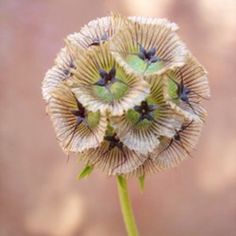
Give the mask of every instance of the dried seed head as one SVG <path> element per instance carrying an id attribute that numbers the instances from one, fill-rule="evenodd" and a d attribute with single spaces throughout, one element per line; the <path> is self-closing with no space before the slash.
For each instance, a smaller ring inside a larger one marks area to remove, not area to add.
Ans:
<path id="1" fill-rule="evenodd" d="M 143 176 L 176 166 L 180 162 L 190 156 L 197 142 L 207 114 L 202 105 L 202 101 L 210 96 L 207 74 L 202 65 L 193 57 L 177 34 L 178 26 L 165 19 L 161 19 L 146 17 L 124 17 L 117 14 L 91 21 L 78 32 L 70 35 L 65 39 L 66 45 L 57 56 L 54 66 L 46 73 L 42 86 L 43 97 L 47 103 L 49 114 L 51 118 L 59 144 L 66 153 L 76 153 L 79 157 L 91 170 L 96 166 L 110 175 Z"/>

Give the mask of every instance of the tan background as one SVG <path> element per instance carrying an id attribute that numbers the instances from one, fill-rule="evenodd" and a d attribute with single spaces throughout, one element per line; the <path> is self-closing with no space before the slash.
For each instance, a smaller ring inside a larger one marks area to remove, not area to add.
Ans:
<path id="1" fill-rule="evenodd" d="M 72 156 L 69 163 L 57 144 L 51 123 L 44 111 L 45 107 L 41 97 L 40 85 L 46 71 L 51 65 L 56 54 L 63 45 L 63 38 L 68 34 L 79 30 L 88 21 L 97 17 L 107 15 L 112 9 L 126 15 L 140 15 L 166 17 L 179 24 L 181 37 L 199 60 L 208 69 L 212 95 L 211 101 L 205 104 L 210 114 L 193 159 L 183 162 L 178 168 L 169 170 L 147 179 L 144 194 L 140 193 L 135 180 L 130 180 L 130 189 L 141 236 L 231 236 L 236 235 L 236 115 L 235 107 L 236 103 L 236 0 L 230 0 L 175 0 L 158 1 L 152 0 L 122 0 L 118 1 L 86 0 L 0 0 L 0 156 L 0 236 L 124 236 L 125 232 L 119 208 L 115 182 L 113 178 L 105 176 L 97 170 L 88 180 L 77 182 L 75 176 L 81 167 Z"/>

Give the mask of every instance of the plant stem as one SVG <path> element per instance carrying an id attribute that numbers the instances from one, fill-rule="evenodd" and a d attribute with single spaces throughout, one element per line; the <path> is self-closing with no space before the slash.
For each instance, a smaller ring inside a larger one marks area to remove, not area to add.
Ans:
<path id="1" fill-rule="evenodd" d="M 120 202 L 123 218 L 126 228 L 128 235 L 129 236 L 138 236 L 138 232 L 132 208 L 131 203 L 129 199 L 128 191 L 127 187 L 127 183 L 126 179 L 122 176 L 117 176 L 117 183 L 119 195 Z"/>

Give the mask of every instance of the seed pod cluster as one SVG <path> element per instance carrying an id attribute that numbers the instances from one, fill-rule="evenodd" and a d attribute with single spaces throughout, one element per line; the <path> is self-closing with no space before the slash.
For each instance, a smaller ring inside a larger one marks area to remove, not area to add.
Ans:
<path id="1" fill-rule="evenodd" d="M 47 104 L 47 110 L 51 118 L 59 144 L 66 153 L 76 153 L 83 162 L 87 165 L 99 168 L 110 175 L 141 176 L 175 166 L 190 155 L 197 142 L 207 114 L 201 104 L 204 99 L 208 99 L 210 95 L 206 70 L 202 66 L 186 47 L 177 34 L 178 26 L 165 19 L 161 19 L 145 17 L 125 17 L 115 14 L 101 18 L 91 21 L 78 32 L 67 36 L 64 47 L 56 57 L 55 64 L 46 74 L 42 84 L 42 95 Z"/>

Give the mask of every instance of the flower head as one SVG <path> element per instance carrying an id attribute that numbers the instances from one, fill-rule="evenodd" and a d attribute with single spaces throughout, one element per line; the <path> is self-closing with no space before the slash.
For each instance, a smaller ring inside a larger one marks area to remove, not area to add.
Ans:
<path id="1" fill-rule="evenodd" d="M 43 81 L 42 90 L 43 97 L 47 103 L 48 109 L 55 131 L 58 140 L 63 150 L 67 153 L 76 153 L 80 159 L 88 166 L 97 167 L 110 175 L 141 176 L 175 166 L 190 155 L 197 142 L 206 117 L 206 112 L 201 104 L 203 100 L 208 99 L 210 95 L 206 70 L 188 50 L 177 34 L 178 26 L 165 19 L 159 19 L 147 17 L 124 17 L 117 14 L 91 21 L 78 32 L 70 35 L 66 39 L 66 45 L 60 52 L 55 61 L 55 65 L 47 72 Z"/>

